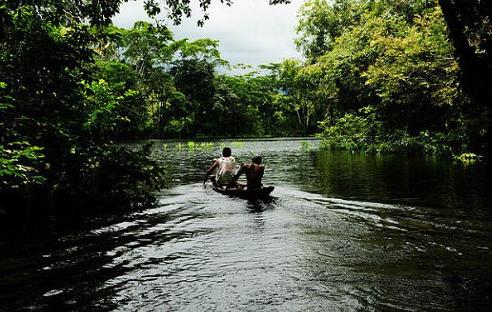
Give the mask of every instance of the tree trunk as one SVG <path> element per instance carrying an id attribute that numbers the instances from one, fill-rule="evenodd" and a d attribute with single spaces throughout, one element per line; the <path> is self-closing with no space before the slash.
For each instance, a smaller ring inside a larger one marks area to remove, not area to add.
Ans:
<path id="1" fill-rule="evenodd" d="M 461 82 L 463 91 L 469 96 L 471 103 L 481 111 L 485 113 L 482 118 L 486 118 L 486 139 L 481 142 L 472 142 L 472 147 L 476 152 L 485 153 L 490 157 L 492 148 L 491 140 L 492 124 L 492 37 L 487 28 L 491 27 L 487 24 L 486 20 L 491 21 L 491 13 L 490 6 L 492 1 L 466 0 L 439 0 L 449 32 L 450 38 L 453 42 L 461 71 Z M 478 49 L 470 44 L 471 40 L 477 40 L 466 36 L 473 32 L 480 36 L 479 41 L 480 45 Z M 481 134 L 477 133 L 475 135 L 479 138 Z"/>

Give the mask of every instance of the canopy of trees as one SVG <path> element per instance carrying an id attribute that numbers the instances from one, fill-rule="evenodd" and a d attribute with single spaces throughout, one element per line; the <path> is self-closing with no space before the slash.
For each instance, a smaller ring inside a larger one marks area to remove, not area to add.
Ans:
<path id="1" fill-rule="evenodd" d="M 221 73 L 230 67 L 227 61 L 222 59 L 218 50 L 218 42 L 211 39 L 203 39 L 192 41 L 186 39 L 176 40 L 166 27 L 145 22 L 137 22 L 132 29 L 125 30 L 112 26 L 96 29 L 97 35 L 101 39 L 96 46 L 95 64 L 92 70 L 97 81 L 87 85 L 90 94 L 103 96 L 102 92 L 107 92 L 118 104 L 112 106 L 119 107 L 118 115 L 106 116 L 105 120 L 113 122 L 113 127 L 98 130 L 104 130 L 115 138 L 156 137 L 166 138 L 187 137 L 225 137 L 275 135 L 292 135 L 313 133 L 317 124 L 309 119 L 308 107 L 302 104 L 301 89 L 294 87 L 293 67 L 301 63 L 293 60 L 288 60 L 281 64 L 272 64 L 261 67 L 260 72 L 254 71 L 246 74 L 233 76 Z M 92 103 L 103 103 L 103 101 L 95 99 Z M 100 121 L 92 124 L 101 126 Z"/>
<path id="2" fill-rule="evenodd" d="M 308 135 L 318 132 L 327 147 L 376 152 L 413 152 L 450 155 L 471 152 L 490 155 L 492 79 L 492 32 L 490 3 L 486 1 L 424 0 L 405 1 L 383 0 L 308 0 L 300 11 L 296 43 L 305 56 L 305 61 L 287 59 L 278 64 L 266 64 L 257 71 L 235 76 L 224 74 L 230 64 L 220 56 L 218 42 L 212 39 L 189 40 L 175 38 L 168 28 L 159 23 L 137 22 L 132 29 L 121 29 L 111 24 L 111 20 L 124 0 L 76 1 L 66 0 L 4 1 L 0 2 L 0 180 L 1 210 L 42 202 L 51 207 L 59 207 L 68 202 L 100 207 L 108 202 L 131 206 L 146 205 L 152 201 L 152 191 L 162 184 L 163 178 L 158 164 L 151 160 L 149 146 L 135 152 L 116 143 L 121 139 L 148 138 Z M 190 0 L 145 0 L 145 8 L 152 17 L 163 11 L 176 23 L 191 15 Z M 199 0 L 202 13 L 199 24 L 206 20 L 211 0 Z M 271 0 L 272 4 L 289 2 L 284 0 Z M 230 0 L 219 1 L 230 6 Z"/>
<path id="3" fill-rule="evenodd" d="M 297 44 L 308 60 L 299 73 L 318 90 L 313 105 L 325 108 L 326 117 L 322 123 L 322 135 L 328 147 L 380 151 L 411 151 L 431 153 L 461 153 L 465 151 L 484 153 L 487 143 L 487 106 L 483 100 L 472 100 L 473 92 L 468 91 L 463 81 L 470 83 L 470 79 L 465 77 L 465 70 L 460 71 L 460 63 L 464 62 L 463 58 L 456 58 L 456 49 L 449 37 L 447 25 L 440 6 L 435 1 L 391 1 L 339 0 L 333 1 L 313 0 L 306 3 L 300 13 Z M 490 76 L 481 76 L 475 87 L 485 91 L 484 85 L 490 82 Z M 483 62 L 484 68 L 491 63 Z"/>

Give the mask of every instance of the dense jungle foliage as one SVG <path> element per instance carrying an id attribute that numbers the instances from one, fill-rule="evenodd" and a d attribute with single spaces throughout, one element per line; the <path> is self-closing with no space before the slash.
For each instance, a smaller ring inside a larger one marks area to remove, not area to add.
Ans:
<path id="1" fill-rule="evenodd" d="M 298 124 L 293 102 L 288 102 L 279 90 L 279 82 L 273 74 L 261 75 L 253 73 L 242 76 L 230 76 L 218 73 L 218 69 L 230 66 L 220 56 L 217 42 L 211 39 L 191 41 L 174 39 L 168 28 L 158 23 L 137 22 L 132 29 L 120 29 L 110 24 L 122 1 L 91 1 L 83 2 L 42 0 L 38 1 L 0 2 L 0 171 L 0 215 L 13 211 L 24 213 L 33 207 L 53 207 L 69 213 L 111 207 L 139 207 L 153 202 L 153 191 L 165 181 L 159 164 L 150 158 L 150 145 L 135 151 L 117 143 L 124 139 L 196 137 L 201 136 L 279 135 L 304 133 L 305 129 Z M 176 23 L 189 14 L 181 2 L 169 2 L 169 15 Z M 158 5 L 149 0 L 145 5 L 150 16 L 159 13 Z"/>
<path id="2" fill-rule="evenodd" d="M 103 127 L 102 131 L 117 138 L 152 137 L 172 138 L 223 137 L 306 134 L 309 130 L 297 117 L 299 110 L 294 99 L 285 92 L 282 84 L 286 82 L 278 73 L 284 71 L 284 66 L 277 64 L 262 67 L 263 75 L 256 72 L 233 76 L 220 73 L 231 67 L 226 60 L 222 59 L 218 50 L 219 43 L 211 39 L 203 39 L 192 41 L 186 39 L 176 40 L 167 27 L 138 21 L 132 29 L 123 29 L 112 26 L 95 29 L 101 41 L 95 46 L 96 60 L 92 71 L 96 80 L 86 86 L 89 97 L 94 105 L 106 103 L 106 107 L 100 107 L 93 121 L 94 126 L 112 123 L 113 127 Z M 109 115 L 111 110 L 117 115 Z"/>
<path id="3" fill-rule="evenodd" d="M 465 1 L 467 5 L 450 0 L 433 1 L 429 0 L 308 0 L 299 13 L 296 43 L 305 56 L 305 61 L 288 59 L 276 64 L 267 64 L 254 71 L 240 75 L 226 74 L 231 65 L 219 55 L 219 42 L 212 39 L 188 40 L 175 37 L 163 23 L 136 22 L 132 29 L 121 29 L 111 24 L 111 19 L 117 12 L 122 1 L 113 0 L 97 1 L 44 0 L 16 2 L 1 0 L 0 9 L 0 212 L 34 202 L 53 207 L 76 207 L 83 204 L 85 208 L 108 206 L 140 206 L 153 202 L 152 191 L 162 185 L 163 177 L 158 163 L 151 160 L 149 145 L 136 152 L 117 143 L 125 139 L 308 135 L 319 133 L 326 147 L 373 152 L 406 152 L 453 155 L 488 155 L 490 137 L 492 85 L 492 31 L 489 6 L 478 0 Z M 166 1 L 168 16 L 176 23 L 191 14 L 188 1 Z M 163 10 L 156 0 L 145 1 L 145 8 L 151 17 Z M 205 22 L 210 0 L 200 0 L 203 15 L 198 24 Z"/>
<path id="4" fill-rule="evenodd" d="M 325 118 L 321 123 L 321 137 L 327 147 L 362 151 L 383 152 L 414 152 L 430 154 L 460 154 L 467 151 L 484 154 L 487 143 L 487 104 L 474 101 L 463 91 L 459 79 L 460 70 L 454 47 L 448 36 L 447 26 L 440 7 L 435 1 L 371 1 L 339 0 L 332 2 L 320 0 L 313 0 L 306 3 L 300 13 L 297 44 L 307 57 L 307 63 L 300 68 L 298 77 L 311 84 L 310 92 L 316 93 L 314 105 L 325 108 Z"/>

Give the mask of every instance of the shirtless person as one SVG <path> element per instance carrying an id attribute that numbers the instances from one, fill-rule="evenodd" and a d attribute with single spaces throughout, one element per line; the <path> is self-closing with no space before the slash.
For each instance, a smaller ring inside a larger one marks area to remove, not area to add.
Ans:
<path id="1" fill-rule="evenodd" d="M 254 189 L 261 189 L 262 185 L 261 181 L 263 177 L 265 168 L 262 164 L 262 160 L 261 156 L 253 156 L 251 164 L 243 165 L 237 174 L 233 178 L 231 182 L 227 187 L 234 187 L 239 177 L 244 173 L 246 174 L 247 182 L 247 189 L 251 190 Z"/>

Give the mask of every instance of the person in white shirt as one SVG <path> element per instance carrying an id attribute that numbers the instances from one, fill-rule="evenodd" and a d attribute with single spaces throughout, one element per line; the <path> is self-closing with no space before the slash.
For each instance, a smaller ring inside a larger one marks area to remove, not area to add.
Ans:
<path id="1" fill-rule="evenodd" d="M 203 182 L 205 184 L 206 181 L 211 178 L 213 183 L 219 187 L 227 186 L 231 187 L 230 183 L 233 182 L 233 179 L 236 173 L 236 165 L 235 158 L 231 156 L 232 152 L 229 147 L 224 147 L 222 154 L 223 156 L 215 160 L 212 166 L 208 169 Z M 216 171 L 215 177 L 209 177 L 215 169 Z"/>

